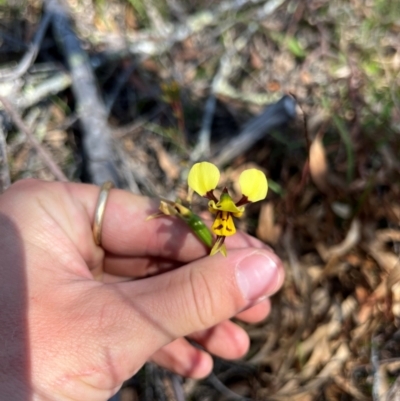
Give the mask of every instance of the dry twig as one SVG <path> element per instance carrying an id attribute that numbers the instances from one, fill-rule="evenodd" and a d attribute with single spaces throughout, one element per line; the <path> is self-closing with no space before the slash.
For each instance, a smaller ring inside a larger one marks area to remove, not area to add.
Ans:
<path id="1" fill-rule="evenodd" d="M 3 96 L 12 97 L 12 104 L 16 106 L 20 110 L 24 110 L 51 96 L 56 94 L 68 88 L 71 84 L 71 77 L 67 72 L 61 71 L 41 82 L 27 91 L 21 91 L 16 89 L 14 84 L 8 87 L 2 86 L 2 90 Z M 0 105 L 0 109 L 2 109 L 2 105 Z"/>
<path id="2" fill-rule="evenodd" d="M 24 75 L 35 60 L 39 51 L 42 40 L 50 22 L 51 18 L 49 14 L 45 13 L 41 21 L 40 25 L 30 46 L 28 50 L 23 57 L 16 67 L 14 67 L 8 71 L 0 71 L 0 81 L 10 80 L 14 80 Z"/>
<path id="3" fill-rule="evenodd" d="M 0 118 L 0 194 L 6 190 L 10 184 L 10 177 L 8 165 L 7 150 L 7 145 L 5 135 L 2 126 L 3 124 L 1 116 Z"/>
<path id="4" fill-rule="evenodd" d="M 68 181 L 68 179 L 55 162 L 51 156 L 40 144 L 36 139 L 30 130 L 25 124 L 22 119 L 9 101 L 5 97 L 0 96 L 0 100 L 2 103 L 4 108 L 7 112 L 18 129 L 22 131 L 26 136 L 28 140 L 38 153 L 41 158 L 45 164 L 50 170 L 55 177 L 60 181 Z"/>

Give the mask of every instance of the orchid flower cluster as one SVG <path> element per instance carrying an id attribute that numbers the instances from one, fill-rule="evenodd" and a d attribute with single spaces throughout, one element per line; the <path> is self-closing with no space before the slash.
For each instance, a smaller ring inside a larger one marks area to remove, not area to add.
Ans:
<path id="1" fill-rule="evenodd" d="M 211 213 L 215 215 L 215 220 L 210 230 L 204 223 L 201 218 L 179 202 L 175 202 L 165 199 L 161 199 L 158 213 L 148 216 L 147 220 L 163 216 L 176 216 L 182 219 L 192 230 L 199 239 L 207 246 L 211 248 L 210 256 L 220 252 L 226 257 L 225 238 L 235 234 L 236 230 L 233 217 L 242 217 L 246 205 L 262 200 L 266 197 L 268 186 L 267 180 L 265 175 L 262 171 L 252 168 L 243 171 L 239 178 L 239 184 L 242 194 L 238 201 L 234 202 L 225 186 L 219 198 L 213 193 L 219 183 L 220 173 L 218 169 L 214 164 L 207 162 L 201 162 L 193 165 L 189 173 L 188 178 L 189 194 L 188 199 L 192 199 L 194 192 L 208 199 L 208 208 Z M 216 234 L 216 238 L 214 241 L 212 233 Z"/>
<path id="2" fill-rule="evenodd" d="M 226 187 L 223 189 L 219 199 L 215 196 L 214 191 L 219 183 L 220 173 L 218 169 L 214 164 L 207 162 L 201 162 L 193 165 L 188 175 L 189 197 L 190 199 L 194 192 L 208 199 L 208 208 L 211 213 L 215 215 L 215 220 L 211 228 L 212 232 L 216 235 L 216 239 L 211 249 L 210 256 L 220 252 L 226 257 L 226 249 L 224 244 L 225 238 L 235 234 L 236 230 L 233 217 L 242 217 L 246 205 L 262 200 L 266 197 L 268 188 L 267 180 L 265 175 L 262 171 L 252 168 L 243 171 L 239 178 L 239 184 L 242 194 L 240 199 L 236 202 L 233 201 Z"/>

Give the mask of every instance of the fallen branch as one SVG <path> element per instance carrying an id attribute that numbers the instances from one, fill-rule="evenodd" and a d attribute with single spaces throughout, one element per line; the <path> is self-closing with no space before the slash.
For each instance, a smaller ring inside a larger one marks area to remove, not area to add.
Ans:
<path id="1" fill-rule="evenodd" d="M 296 101 L 291 97 L 286 95 L 277 102 L 267 107 L 267 109 L 260 115 L 254 118 L 245 125 L 239 134 L 228 142 L 224 144 L 221 153 L 214 158 L 214 163 L 221 166 L 230 162 L 236 157 L 250 149 L 254 144 L 274 129 L 282 125 L 291 121 L 296 116 Z"/>
<path id="2" fill-rule="evenodd" d="M 52 25 L 55 38 L 69 65 L 72 81 L 72 87 L 77 105 L 77 110 L 82 129 L 82 140 L 87 170 L 90 178 L 95 184 L 100 185 L 106 181 L 111 181 L 117 186 L 121 187 L 123 181 L 117 168 L 112 142 L 111 131 L 108 125 L 106 108 L 97 90 L 96 80 L 88 57 L 81 47 L 80 42 L 70 25 L 69 18 L 64 3 L 60 0 L 46 0 L 45 5 L 46 11 L 52 16 Z"/>
<path id="3" fill-rule="evenodd" d="M 19 85 L 9 85 L 8 81 L 6 85 L 1 85 L 1 92 L 4 97 L 12 98 L 12 104 L 20 110 L 24 110 L 51 96 L 56 94 L 70 87 L 71 83 L 71 76 L 66 72 L 57 72 L 57 73 L 36 85 L 31 87 L 27 90 L 23 91 L 16 87 Z M 2 109 L 2 105 L 0 105 L 0 109 Z"/>

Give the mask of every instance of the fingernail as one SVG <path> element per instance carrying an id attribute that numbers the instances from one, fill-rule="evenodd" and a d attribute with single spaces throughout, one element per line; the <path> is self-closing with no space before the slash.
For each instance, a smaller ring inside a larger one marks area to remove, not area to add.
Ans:
<path id="1" fill-rule="evenodd" d="M 271 256 L 260 252 L 256 252 L 241 260 L 236 267 L 236 277 L 238 285 L 245 299 L 250 301 L 254 301 L 266 295 L 269 295 L 276 291 L 280 281 L 280 273 L 278 265 L 280 262 L 278 258 L 272 255 Z"/>

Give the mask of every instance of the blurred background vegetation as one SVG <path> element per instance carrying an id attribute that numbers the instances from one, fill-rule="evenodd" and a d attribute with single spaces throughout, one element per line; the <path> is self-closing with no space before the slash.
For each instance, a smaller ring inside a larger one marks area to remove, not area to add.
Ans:
<path id="1" fill-rule="evenodd" d="M 250 208 L 238 226 L 273 247 L 285 263 L 287 277 L 283 290 L 274 297 L 271 317 L 257 325 L 244 325 L 253 342 L 248 356 L 240 361 L 223 361 L 216 358 L 214 373 L 203 381 L 184 380 L 149 363 L 117 396 L 122 400 L 341 400 L 394 400 L 399 397 L 400 345 L 400 267 L 399 262 L 400 136 L 400 6 L 397 0 L 206 0 L 69 0 L 65 5 L 57 0 L 41 1 L 0 0 L 0 192 L 12 182 L 29 177 L 101 183 L 106 177 L 137 194 L 185 199 L 187 169 L 197 160 L 213 161 L 223 170 L 222 181 L 229 186 L 250 165 L 265 170 L 271 188 L 266 200 Z M 200 202 L 193 207 L 200 211 L 205 205 Z"/>

